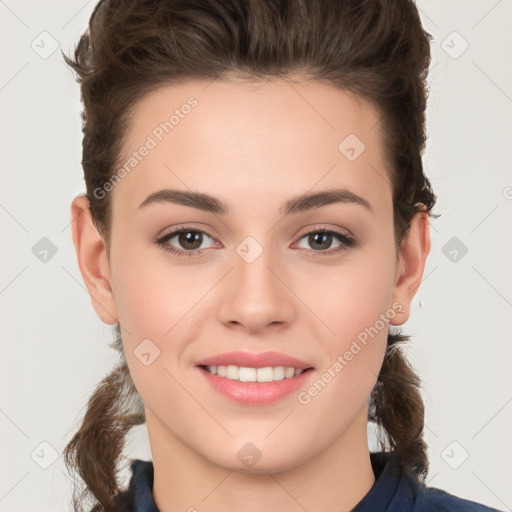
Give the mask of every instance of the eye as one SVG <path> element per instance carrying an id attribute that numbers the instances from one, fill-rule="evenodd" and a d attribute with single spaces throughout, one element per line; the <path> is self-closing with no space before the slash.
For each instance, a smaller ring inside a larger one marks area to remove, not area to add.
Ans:
<path id="1" fill-rule="evenodd" d="M 166 251 L 181 257 L 187 256 L 189 257 L 202 252 L 202 251 L 208 247 L 201 247 L 205 241 L 206 238 L 213 240 L 213 238 L 205 231 L 194 228 L 190 228 L 182 226 L 178 229 L 166 234 L 155 241 L 156 244 Z M 175 238 L 174 245 L 170 242 Z"/>
<path id="2" fill-rule="evenodd" d="M 303 240 L 314 249 L 308 252 L 321 256 L 329 256 L 357 245 L 355 239 L 350 235 L 333 230 L 322 228 L 323 229 L 308 232 L 299 240 L 299 244 Z M 337 241 L 338 245 L 332 250 L 325 250 L 331 248 L 333 241 Z"/>
<path id="3" fill-rule="evenodd" d="M 214 246 L 220 245 L 206 231 L 191 227 L 181 226 L 181 227 L 166 234 L 156 240 L 155 243 L 164 250 L 179 257 L 190 257 L 199 255 L 210 247 L 202 247 L 207 239 L 214 241 Z M 297 244 L 301 248 L 306 249 L 306 251 L 315 256 L 331 256 L 352 247 L 356 246 L 357 242 L 351 235 L 330 229 L 323 228 L 308 232 L 302 236 Z M 303 240 L 313 248 L 309 250 L 300 244 Z M 334 242 L 338 242 L 334 249 L 329 250 Z"/>

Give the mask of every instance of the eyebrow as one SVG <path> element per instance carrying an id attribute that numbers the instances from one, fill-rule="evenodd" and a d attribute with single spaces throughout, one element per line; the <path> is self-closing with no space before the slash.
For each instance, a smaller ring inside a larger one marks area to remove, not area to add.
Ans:
<path id="1" fill-rule="evenodd" d="M 324 191 L 314 192 L 308 192 L 290 199 L 280 208 L 279 212 L 284 215 L 288 215 L 307 211 L 336 203 L 347 203 L 360 205 L 373 213 L 373 209 L 371 205 L 367 200 L 347 189 L 329 189 Z M 144 208 L 152 204 L 161 203 L 169 203 L 192 207 L 198 209 L 216 214 L 226 215 L 229 211 L 229 206 L 213 196 L 203 193 L 173 189 L 162 189 L 150 194 L 139 206 L 139 209 Z"/>

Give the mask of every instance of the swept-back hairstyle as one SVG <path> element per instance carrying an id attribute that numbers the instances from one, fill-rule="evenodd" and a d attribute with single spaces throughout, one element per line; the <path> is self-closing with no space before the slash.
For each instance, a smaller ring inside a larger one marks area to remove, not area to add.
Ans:
<path id="1" fill-rule="evenodd" d="M 423 29 L 414 0 L 101 0 L 96 6 L 71 58 L 63 54 L 64 61 L 76 72 L 81 89 L 83 146 L 82 164 L 92 219 L 109 248 L 111 221 L 111 196 L 95 194 L 116 172 L 134 106 L 148 93 L 164 86 L 186 81 L 243 78 L 254 80 L 299 76 L 306 80 L 334 86 L 371 104 L 378 112 L 388 167 L 388 177 L 392 188 L 395 242 L 398 250 L 415 214 L 423 207 L 431 215 L 436 198 L 423 171 L 422 158 L 426 139 L 425 113 L 428 94 L 427 77 L 430 60 L 430 35 Z M 114 496 L 119 492 L 119 466 L 127 431 L 145 421 L 143 405 L 131 378 L 123 351 L 120 328 L 117 324 L 117 338 L 112 345 L 120 354 L 119 364 L 100 383 L 91 397 L 81 426 L 65 448 L 65 461 L 68 469 L 79 474 L 86 486 L 79 493 L 76 487 L 72 502 L 76 511 L 82 511 L 86 499 L 91 499 L 92 512 L 120 510 Z M 427 447 L 423 439 L 424 406 L 420 392 L 421 382 L 405 358 L 401 344 L 410 338 L 399 332 L 388 334 L 387 349 L 379 376 L 369 400 L 368 420 L 380 426 L 382 450 L 395 450 L 402 467 L 423 481 L 428 471 Z"/>

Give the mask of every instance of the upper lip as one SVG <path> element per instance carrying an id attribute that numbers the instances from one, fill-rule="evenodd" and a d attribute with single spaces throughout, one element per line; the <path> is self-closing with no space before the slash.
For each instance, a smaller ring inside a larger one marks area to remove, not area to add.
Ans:
<path id="1" fill-rule="evenodd" d="M 210 365 L 222 366 L 233 365 L 241 367 L 255 368 L 276 367 L 278 366 L 291 367 L 304 370 L 312 367 L 312 365 L 291 356 L 275 352 L 254 353 L 236 351 L 217 355 L 202 360 L 196 363 L 197 366 L 212 366 Z"/>

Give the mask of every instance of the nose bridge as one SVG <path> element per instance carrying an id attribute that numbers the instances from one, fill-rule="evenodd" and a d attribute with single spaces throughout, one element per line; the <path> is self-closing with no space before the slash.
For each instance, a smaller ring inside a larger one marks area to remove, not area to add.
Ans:
<path id="1" fill-rule="evenodd" d="M 255 331 L 268 325 L 277 323 L 281 324 L 290 322 L 294 314 L 293 296 L 283 282 L 286 278 L 282 275 L 281 267 L 275 256 L 276 252 L 271 248 L 263 247 L 254 237 L 247 237 L 236 247 L 233 262 L 234 267 L 227 284 L 228 289 L 224 295 L 221 308 L 221 320 L 226 323 L 234 323 L 244 325 L 248 330 Z"/>

